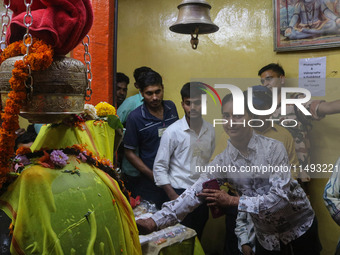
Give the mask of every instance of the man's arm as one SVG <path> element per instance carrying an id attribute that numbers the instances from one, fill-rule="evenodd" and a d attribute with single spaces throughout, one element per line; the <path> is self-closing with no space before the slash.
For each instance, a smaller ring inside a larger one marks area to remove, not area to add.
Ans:
<path id="1" fill-rule="evenodd" d="M 318 115 L 320 116 L 324 116 L 326 115 L 340 113 L 340 100 L 334 100 L 336 101 L 326 102 L 325 101 L 320 103 L 318 108 L 317 111 Z"/>
<path id="2" fill-rule="evenodd" d="M 132 149 L 124 148 L 125 155 L 129 162 L 139 171 L 153 181 L 154 179 L 152 170 L 146 166 L 139 156 L 136 155 Z"/>
<path id="3" fill-rule="evenodd" d="M 185 218 L 186 215 L 191 212 L 196 208 L 205 200 L 197 196 L 202 190 L 202 183 L 210 179 L 217 178 L 219 177 L 214 174 L 210 173 L 202 173 L 199 179 L 189 188 L 176 199 L 175 200 L 164 203 L 162 209 L 154 214 L 151 218 L 139 220 L 137 221 L 137 225 L 139 230 L 145 233 L 150 233 L 158 229 L 164 228 L 168 226 L 174 225 Z M 214 165 L 220 160 L 218 155 L 212 162 L 211 164 Z"/>
<path id="4" fill-rule="evenodd" d="M 174 199 L 178 198 L 179 195 L 177 194 L 170 184 L 165 184 L 167 185 L 163 185 L 159 187 L 163 188 L 170 200 L 174 200 Z"/>
<path id="5" fill-rule="evenodd" d="M 156 186 L 163 188 L 170 200 L 175 200 L 178 196 L 173 188 L 170 183 L 169 177 L 170 161 L 171 156 L 175 149 L 174 141 L 175 137 L 171 133 L 168 128 L 163 134 L 160 143 L 155 160 L 153 168 L 153 174 Z"/>
<path id="6" fill-rule="evenodd" d="M 333 173 L 325 187 L 323 198 L 326 206 L 332 217 L 337 224 L 340 225 L 340 179 L 339 172 L 340 162 L 340 158 L 339 158 L 336 163 L 333 170 Z"/>
<path id="7" fill-rule="evenodd" d="M 207 181 L 208 175 L 204 174 L 189 188 L 176 199 L 172 201 L 166 202 L 163 205 L 162 209 L 151 216 L 151 218 L 145 219 L 141 219 L 136 221 L 140 233 L 148 234 L 158 229 L 160 229 L 177 224 L 179 222 L 185 218 L 187 214 L 191 212 L 201 204 L 205 201 L 197 196 L 197 194 L 202 191 L 202 182 Z"/>
<path id="8" fill-rule="evenodd" d="M 235 233 L 238 239 L 239 247 L 241 247 L 242 250 L 241 250 L 244 255 L 252 255 L 254 254 L 250 245 L 252 240 L 249 239 L 248 232 L 248 225 L 251 224 L 251 225 L 253 224 L 248 222 L 247 213 L 245 212 L 238 212 L 237 218 L 236 221 Z"/>
<path id="9" fill-rule="evenodd" d="M 135 154 L 135 150 L 139 147 L 140 147 L 140 138 L 141 134 L 138 131 L 138 126 L 137 124 L 139 115 L 138 108 L 134 111 L 130 113 L 127 119 L 125 135 L 124 136 L 124 152 L 127 160 L 139 171 L 153 181 L 153 174 L 150 168 L 147 166 L 145 164 L 139 156 Z"/>

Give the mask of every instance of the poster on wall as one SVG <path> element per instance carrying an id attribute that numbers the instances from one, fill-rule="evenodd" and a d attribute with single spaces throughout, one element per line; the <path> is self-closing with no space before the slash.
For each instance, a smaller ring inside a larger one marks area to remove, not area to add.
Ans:
<path id="1" fill-rule="evenodd" d="M 274 51 L 280 52 L 283 51 L 292 51 L 336 47 L 340 47 L 340 1 L 336 0 L 273 0 L 274 14 Z"/>
<path id="2" fill-rule="evenodd" d="M 307 89 L 310 91 L 312 96 L 325 96 L 326 79 L 326 57 L 320 57 L 316 58 L 304 58 L 299 60 L 299 87 Z"/>

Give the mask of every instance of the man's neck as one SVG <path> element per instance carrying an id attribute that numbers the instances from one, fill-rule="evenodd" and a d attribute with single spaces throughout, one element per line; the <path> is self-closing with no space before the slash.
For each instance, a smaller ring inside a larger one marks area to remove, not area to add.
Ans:
<path id="1" fill-rule="evenodd" d="M 248 156 L 248 145 L 252 136 L 252 132 L 248 132 L 250 133 L 248 134 L 242 138 L 241 139 L 237 139 L 236 141 L 232 139 L 232 136 L 230 139 L 231 142 L 235 148 L 239 150 L 242 155 L 246 157 Z"/>
<path id="2" fill-rule="evenodd" d="M 161 120 L 163 120 L 164 116 L 163 117 L 164 113 L 164 110 L 163 103 L 160 105 L 161 106 L 156 108 L 150 107 L 147 105 L 146 106 L 150 114 Z"/>
<path id="3" fill-rule="evenodd" d="M 267 121 L 264 120 L 263 123 L 264 123 L 263 126 L 259 127 L 254 127 L 255 131 L 260 132 L 262 134 L 270 127 L 271 123 Z"/>
<path id="4" fill-rule="evenodd" d="M 203 122 L 203 119 L 202 118 L 198 118 L 190 119 L 190 117 L 185 116 L 185 118 L 190 129 L 194 130 L 197 135 L 199 135 Z"/>

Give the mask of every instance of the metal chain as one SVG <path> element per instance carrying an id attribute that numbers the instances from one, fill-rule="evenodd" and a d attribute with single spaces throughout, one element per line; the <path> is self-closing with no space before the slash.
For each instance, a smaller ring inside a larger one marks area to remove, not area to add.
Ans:
<path id="1" fill-rule="evenodd" d="M 26 28 L 26 33 L 23 37 L 23 43 L 26 47 L 26 53 L 23 58 L 24 63 L 29 53 L 29 48 L 32 44 L 33 42 L 33 38 L 29 31 L 30 26 L 33 24 L 33 17 L 31 13 L 31 5 L 33 4 L 33 0 L 28 1 L 24 0 L 24 3 L 26 7 L 26 14 L 24 15 L 23 22 Z M 28 65 L 29 75 L 27 80 L 25 82 L 26 88 L 28 89 L 27 98 L 29 100 L 31 99 L 33 92 L 33 78 L 31 72 L 31 68 L 29 64 Z M 29 37 L 30 40 L 26 42 L 26 41 Z"/>
<path id="2" fill-rule="evenodd" d="M 8 14 L 9 8 L 11 3 L 10 0 L 8 0 L 8 4 L 6 5 L 4 0 L 3 2 L 3 6 L 5 7 L 6 11 L 6 12 L 2 14 L 1 19 L 2 29 L 0 41 L 0 48 L 2 49 L 6 48 L 6 34 L 8 26 L 10 22 L 10 16 Z"/>
<path id="3" fill-rule="evenodd" d="M 88 85 L 86 89 L 85 98 L 86 101 L 90 101 L 92 94 L 92 90 L 91 86 L 92 80 L 91 61 L 92 63 L 90 52 L 89 54 L 89 49 L 90 39 L 88 35 L 86 35 L 86 36 L 83 40 L 82 43 L 84 46 L 85 51 L 84 56 L 84 61 L 86 66 L 87 82 Z M 87 39 L 87 42 L 85 42 L 85 38 Z"/>

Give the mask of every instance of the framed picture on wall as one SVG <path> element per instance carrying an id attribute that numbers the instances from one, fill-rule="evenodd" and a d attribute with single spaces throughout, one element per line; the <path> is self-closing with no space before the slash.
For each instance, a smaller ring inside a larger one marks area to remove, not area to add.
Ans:
<path id="1" fill-rule="evenodd" d="M 280 52 L 285 51 L 290 51 L 337 47 L 340 47 L 340 0 L 273 0 L 274 18 L 274 51 Z"/>

